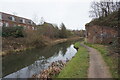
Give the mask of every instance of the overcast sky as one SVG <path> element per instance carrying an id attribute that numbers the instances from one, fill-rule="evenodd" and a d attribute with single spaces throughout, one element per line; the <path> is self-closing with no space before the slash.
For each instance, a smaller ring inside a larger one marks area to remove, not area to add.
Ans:
<path id="1" fill-rule="evenodd" d="M 39 23 L 42 16 L 46 22 L 53 23 L 59 25 L 63 22 L 69 30 L 70 29 L 76 29 L 74 30 L 79 29 L 79 30 L 81 29 L 85 29 L 85 26 L 84 25 L 92 19 L 90 18 L 89 17 L 90 4 L 92 0 L 0 0 L 0 12 L 3 12 L 13 14 L 13 13 L 17 15 L 18 16 L 19 16 L 31 19 L 36 22 L 39 21 Z M 35 17 L 39 17 L 37 18 L 35 20 Z"/>

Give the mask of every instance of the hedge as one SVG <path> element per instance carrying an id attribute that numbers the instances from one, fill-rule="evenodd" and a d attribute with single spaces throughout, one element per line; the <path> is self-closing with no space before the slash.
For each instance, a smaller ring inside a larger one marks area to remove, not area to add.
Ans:
<path id="1" fill-rule="evenodd" d="M 17 26 L 15 27 L 2 27 L 2 37 L 10 37 L 8 36 L 17 37 L 24 37 L 23 28 L 22 26 Z"/>

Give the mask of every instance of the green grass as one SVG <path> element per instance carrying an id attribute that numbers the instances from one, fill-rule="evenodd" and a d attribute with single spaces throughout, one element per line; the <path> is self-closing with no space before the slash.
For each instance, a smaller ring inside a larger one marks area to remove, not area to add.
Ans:
<path id="1" fill-rule="evenodd" d="M 80 47 L 80 42 L 77 42 L 73 45 L 78 48 Z"/>
<path id="2" fill-rule="evenodd" d="M 85 44 L 98 50 L 101 54 L 104 60 L 107 64 L 111 73 L 113 78 L 118 78 L 118 72 L 117 74 L 118 70 L 118 68 L 117 70 L 118 66 L 118 58 L 112 57 L 114 56 L 109 56 L 107 55 L 109 52 L 106 46 L 98 44 L 94 44 L 86 43 Z"/>
<path id="3" fill-rule="evenodd" d="M 89 58 L 88 57 L 88 53 L 87 49 L 81 46 L 80 47 L 80 42 L 76 42 L 78 43 L 75 43 L 75 47 L 79 47 L 78 51 L 75 56 L 75 57 L 70 60 L 66 65 L 65 67 L 60 73 L 57 77 L 58 78 L 86 78 L 87 76 L 87 72 L 89 64 L 88 60 Z"/>

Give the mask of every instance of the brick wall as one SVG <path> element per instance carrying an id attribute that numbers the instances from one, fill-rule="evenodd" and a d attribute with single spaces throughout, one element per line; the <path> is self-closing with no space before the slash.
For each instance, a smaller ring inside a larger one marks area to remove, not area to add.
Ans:
<path id="1" fill-rule="evenodd" d="M 11 27 L 18 26 L 22 26 L 26 29 L 29 29 L 34 30 L 35 25 L 36 25 L 32 20 L 21 17 L 9 14 L 1 12 L 0 11 L 0 15 L 2 19 L 0 19 L 1 21 L 0 20 L 0 25 L 2 25 L 4 27 Z"/>
<path id="2" fill-rule="evenodd" d="M 102 26 L 98 26 L 94 25 L 96 26 L 86 26 L 86 32 L 87 42 L 92 43 L 113 43 L 111 42 L 115 41 L 116 38 L 118 34 L 117 30 L 113 28 L 109 27 Z"/>

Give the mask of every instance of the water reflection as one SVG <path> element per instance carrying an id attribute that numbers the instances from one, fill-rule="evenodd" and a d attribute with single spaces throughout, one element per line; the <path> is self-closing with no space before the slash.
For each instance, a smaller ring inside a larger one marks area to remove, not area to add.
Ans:
<path id="1" fill-rule="evenodd" d="M 28 50 L 23 52 L 19 52 L 17 55 L 16 53 L 5 57 L 3 59 L 3 72 L 4 76 L 7 75 L 5 78 L 26 78 L 30 77 L 34 74 L 37 74 L 44 69 L 46 69 L 51 63 L 51 62 L 59 60 L 66 60 L 66 58 L 70 59 L 71 58 L 74 56 L 77 51 L 74 48 L 71 42 L 65 42 L 67 43 L 57 44 L 59 45 L 50 46 L 40 49 L 36 49 Z M 13 74 L 10 74 L 11 73 Z"/>

